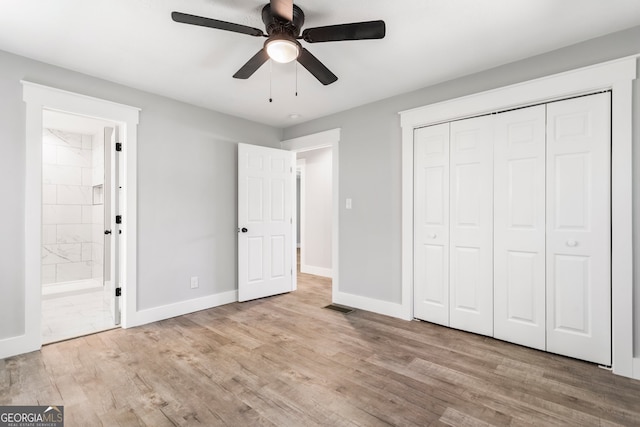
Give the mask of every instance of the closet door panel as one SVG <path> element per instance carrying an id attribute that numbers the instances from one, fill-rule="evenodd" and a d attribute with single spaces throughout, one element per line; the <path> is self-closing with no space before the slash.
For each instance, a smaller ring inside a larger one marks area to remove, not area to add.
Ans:
<path id="1" fill-rule="evenodd" d="M 547 181 L 547 350 L 553 352 L 605 365 L 611 365 L 611 291 L 610 180 L 610 94 L 604 93 L 548 104 Z"/>
<path id="2" fill-rule="evenodd" d="M 450 326 L 456 328 L 489 336 L 493 334 L 493 173 L 493 152 L 492 148 L 493 128 L 491 116 L 484 116 L 451 123 L 450 154 L 450 204 L 451 208 L 450 241 Z"/>
<path id="3" fill-rule="evenodd" d="M 496 338 L 539 349 L 545 350 L 545 131 L 545 105 L 541 105 L 495 115 L 494 152 L 494 334 Z"/>
<path id="4" fill-rule="evenodd" d="M 414 317 L 447 326 L 449 321 L 449 123 L 418 129 L 414 132 Z"/>

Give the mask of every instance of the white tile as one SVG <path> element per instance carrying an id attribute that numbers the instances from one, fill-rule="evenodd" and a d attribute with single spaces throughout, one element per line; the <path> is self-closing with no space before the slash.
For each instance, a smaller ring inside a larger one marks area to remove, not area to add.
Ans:
<path id="1" fill-rule="evenodd" d="M 43 183 L 46 184 L 80 185 L 82 184 L 81 168 L 72 166 L 48 165 L 43 165 Z"/>
<path id="2" fill-rule="evenodd" d="M 93 140 L 92 136 L 90 135 L 83 135 L 81 136 L 82 144 L 82 148 L 88 150 L 92 150 L 93 146 L 92 140 Z"/>
<path id="3" fill-rule="evenodd" d="M 93 206 L 92 217 L 92 223 L 99 224 L 104 224 L 104 205 L 95 205 Z"/>
<path id="4" fill-rule="evenodd" d="M 91 168 L 82 168 L 82 185 L 85 186 L 93 186 L 93 169 Z"/>
<path id="5" fill-rule="evenodd" d="M 94 242 L 102 242 L 104 239 L 104 233 L 105 227 L 101 224 L 91 224 L 91 241 Z"/>
<path id="6" fill-rule="evenodd" d="M 43 184 L 42 189 L 42 204 L 57 204 L 57 186 L 53 184 Z"/>
<path id="7" fill-rule="evenodd" d="M 42 152 L 42 160 L 43 164 L 56 164 L 57 162 L 57 152 L 56 145 L 48 144 L 43 143 Z"/>
<path id="8" fill-rule="evenodd" d="M 57 243 L 86 243 L 91 241 L 91 224 L 81 224 L 60 225 L 57 226 Z"/>
<path id="9" fill-rule="evenodd" d="M 92 253 L 93 243 L 83 243 L 81 244 L 82 248 L 82 261 L 91 261 L 92 259 Z"/>
<path id="10" fill-rule="evenodd" d="M 65 263 L 77 262 L 81 261 L 82 255 L 82 244 L 57 244 L 55 245 L 43 245 L 42 250 L 42 265 L 47 265 Z"/>
<path id="11" fill-rule="evenodd" d="M 104 174 L 104 167 L 101 165 L 95 165 L 94 163 L 94 166 L 92 170 L 92 185 L 97 185 L 104 184 L 105 179 Z"/>
<path id="12" fill-rule="evenodd" d="M 54 244 L 57 242 L 56 235 L 57 229 L 56 225 L 52 224 L 47 224 L 49 225 L 43 225 L 42 228 L 42 244 Z"/>
<path id="13" fill-rule="evenodd" d="M 58 282 L 62 282 L 87 279 L 90 279 L 92 275 L 92 269 L 91 260 L 86 262 L 77 262 L 61 264 L 57 264 L 56 278 Z"/>
<path id="14" fill-rule="evenodd" d="M 48 129 L 48 134 L 52 137 L 51 141 L 57 145 L 70 147 L 77 148 L 81 148 L 82 144 L 81 135 L 76 133 L 67 132 L 53 129 Z"/>
<path id="15" fill-rule="evenodd" d="M 92 205 L 84 205 L 86 206 L 82 206 L 82 223 L 85 224 L 89 224 L 93 223 L 93 211 L 94 206 Z"/>
<path id="16" fill-rule="evenodd" d="M 79 148 L 70 147 L 66 146 L 57 146 L 57 165 L 74 166 L 88 168 L 92 167 L 92 163 L 91 150 L 86 150 Z"/>
<path id="17" fill-rule="evenodd" d="M 52 145 L 54 146 L 58 144 L 58 138 L 52 133 L 51 129 L 43 129 L 43 137 L 42 142 L 43 140 L 43 145 Z"/>
<path id="18" fill-rule="evenodd" d="M 92 242 L 92 257 L 95 263 L 99 263 L 101 266 L 103 263 L 103 259 L 104 245 L 101 243 Z"/>
<path id="19" fill-rule="evenodd" d="M 56 268 L 54 264 L 50 264 L 52 265 L 42 265 L 42 270 L 41 268 L 42 275 L 41 280 L 43 285 L 49 284 L 51 283 L 55 283 L 56 279 Z"/>
<path id="20" fill-rule="evenodd" d="M 92 198 L 91 187 L 87 186 L 58 185 L 57 194 L 57 203 L 61 205 L 92 205 Z"/>
<path id="21" fill-rule="evenodd" d="M 72 224 L 81 223 L 81 206 L 77 205 L 43 205 L 42 208 L 43 220 L 43 224 Z"/>

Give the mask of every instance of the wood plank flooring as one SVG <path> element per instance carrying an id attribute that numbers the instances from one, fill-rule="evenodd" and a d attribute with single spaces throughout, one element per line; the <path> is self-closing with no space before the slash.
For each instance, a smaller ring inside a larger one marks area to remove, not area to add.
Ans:
<path id="1" fill-rule="evenodd" d="M 535 426 L 571 425 L 580 426 L 640 426 L 640 382 L 623 378 L 590 364 L 422 322 L 408 322 L 358 310 L 348 315 L 322 308 L 330 303 L 330 280 L 301 274 L 297 292 L 245 303 L 235 303 L 127 330 L 117 329 L 43 347 L 40 351 L 0 361 L 0 405 L 65 405 L 66 426 L 314 426 L 426 426 L 433 425 L 472 426 L 500 425 Z"/>

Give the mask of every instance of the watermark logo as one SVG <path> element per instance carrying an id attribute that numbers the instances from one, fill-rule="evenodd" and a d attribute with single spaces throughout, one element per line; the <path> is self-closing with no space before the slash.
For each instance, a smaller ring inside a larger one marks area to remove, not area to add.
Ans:
<path id="1" fill-rule="evenodd" d="M 0 406 L 0 427 L 64 427 L 64 406 Z"/>

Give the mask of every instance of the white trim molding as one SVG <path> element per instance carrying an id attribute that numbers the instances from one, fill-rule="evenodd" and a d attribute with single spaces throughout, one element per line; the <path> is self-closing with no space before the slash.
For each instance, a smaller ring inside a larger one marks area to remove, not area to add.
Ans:
<path id="1" fill-rule="evenodd" d="M 402 312 L 405 317 L 413 318 L 413 133 L 417 128 L 513 108 L 605 90 L 612 90 L 612 327 L 613 372 L 621 376 L 640 378 L 640 362 L 633 357 L 633 267 L 632 213 L 632 118 L 633 82 L 636 78 L 637 56 L 632 56 L 533 80 L 401 112 L 402 146 Z"/>
<path id="2" fill-rule="evenodd" d="M 340 140 L 341 132 L 340 128 L 337 128 L 313 134 L 282 141 L 281 148 L 295 152 L 301 152 L 328 147 L 332 148 L 332 237 L 332 263 L 331 267 L 332 287 L 332 301 L 336 303 L 336 296 L 339 292 L 339 152 L 338 145 Z"/>
<path id="3" fill-rule="evenodd" d="M 133 107 L 25 81 L 21 81 L 23 88 L 23 100 L 26 104 L 26 131 L 25 136 L 26 154 L 25 211 L 25 275 L 24 279 L 25 301 L 25 332 L 23 336 L 2 340 L 2 357 L 38 350 L 41 346 L 41 300 L 42 296 L 41 276 L 42 168 L 42 141 L 43 109 L 57 111 L 110 121 L 118 124 L 121 128 L 121 139 L 125 142 L 123 152 L 124 178 L 123 182 L 125 222 L 122 227 L 123 231 L 122 269 L 125 287 L 122 311 L 122 326 L 126 328 L 135 316 L 136 306 L 137 251 L 136 247 L 137 225 L 136 199 L 137 177 L 137 129 L 140 109 Z"/>

